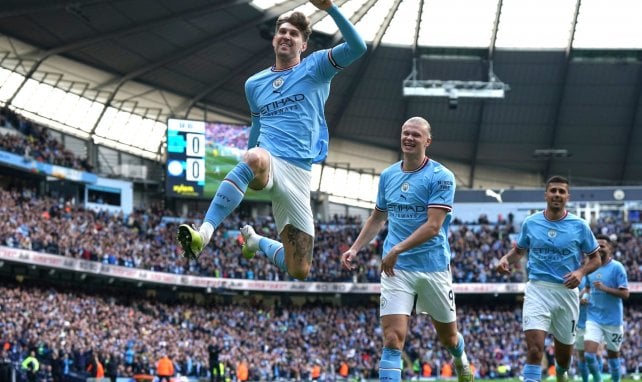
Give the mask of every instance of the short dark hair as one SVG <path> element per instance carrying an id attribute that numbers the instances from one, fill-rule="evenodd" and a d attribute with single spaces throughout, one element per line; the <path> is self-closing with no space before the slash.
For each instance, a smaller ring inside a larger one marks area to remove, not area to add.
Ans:
<path id="1" fill-rule="evenodd" d="M 281 25 L 285 23 L 289 23 L 296 27 L 303 35 L 303 41 L 307 42 L 312 31 L 311 26 L 310 20 L 304 13 L 296 11 L 297 12 L 287 13 L 282 15 L 277 19 L 276 23 L 276 27 L 277 31 Z"/>
<path id="2" fill-rule="evenodd" d="M 598 234 L 597 236 L 596 234 L 596 239 L 599 240 L 604 240 L 611 246 L 615 245 L 614 244 L 609 235 L 602 234 Z"/>
<path id="3" fill-rule="evenodd" d="M 568 179 L 564 177 L 557 175 L 555 175 L 551 177 L 546 181 L 546 189 L 548 189 L 549 185 L 552 183 L 563 183 L 567 185 L 568 186 L 570 186 L 570 183 Z"/>

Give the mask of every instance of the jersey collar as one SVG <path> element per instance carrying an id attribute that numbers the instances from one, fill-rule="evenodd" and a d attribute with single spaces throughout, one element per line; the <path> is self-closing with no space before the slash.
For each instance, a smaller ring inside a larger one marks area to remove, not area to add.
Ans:
<path id="1" fill-rule="evenodd" d="M 560 221 L 566 218 L 568 214 L 568 212 L 569 211 L 565 210 L 564 215 L 560 218 L 555 220 L 551 219 L 547 216 L 547 211 L 546 208 L 543 212 L 543 214 L 546 220 L 551 221 Z"/>

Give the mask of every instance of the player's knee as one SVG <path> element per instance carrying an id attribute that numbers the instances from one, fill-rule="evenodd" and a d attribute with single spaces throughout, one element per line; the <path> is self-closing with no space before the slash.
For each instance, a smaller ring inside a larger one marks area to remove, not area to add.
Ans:
<path id="1" fill-rule="evenodd" d="M 269 159 L 265 150 L 257 148 L 255 148 L 248 151 L 244 154 L 244 162 L 256 173 L 266 170 L 269 163 Z"/>
<path id="2" fill-rule="evenodd" d="M 453 348 L 457 346 L 458 344 L 459 337 L 458 337 L 457 333 L 451 334 L 453 333 L 444 333 L 443 335 L 439 333 L 439 338 L 442 345 L 448 348 Z"/>
<path id="3" fill-rule="evenodd" d="M 527 356 L 529 360 L 541 360 L 543 356 L 543 349 L 538 346 L 530 346 L 527 351 Z"/>
<path id="4" fill-rule="evenodd" d="M 401 349 L 403 342 L 403 336 L 399 332 L 392 330 L 390 330 L 384 333 L 384 346 L 388 348 L 395 349 Z"/>
<path id="5" fill-rule="evenodd" d="M 288 274 L 292 277 L 299 280 L 303 281 L 308 275 L 310 270 L 310 266 L 311 265 L 307 264 L 306 265 L 300 266 L 296 268 L 288 268 Z"/>

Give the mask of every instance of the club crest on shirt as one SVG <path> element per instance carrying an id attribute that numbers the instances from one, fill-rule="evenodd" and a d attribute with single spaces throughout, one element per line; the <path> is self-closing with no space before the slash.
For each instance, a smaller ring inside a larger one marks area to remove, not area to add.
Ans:
<path id="1" fill-rule="evenodd" d="M 548 237 L 551 238 L 551 239 L 556 237 L 557 236 L 557 232 L 554 230 L 552 229 L 548 231 Z"/>
<path id="2" fill-rule="evenodd" d="M 275 79 L 272 84 L 273 88 L 273 89 L 277 90 L 278 89 L 283 85 L 284 81 L 283 77 L 278 77 L 280 78 Z"/>
<path id="3" fill-rule="evenodd" d="M 409 188 L 410 188 L 410 184 L 408 182 L 404 182 L 401 186 L 401 188 L 400 188 L 402 192 L 408 192 Z"/>

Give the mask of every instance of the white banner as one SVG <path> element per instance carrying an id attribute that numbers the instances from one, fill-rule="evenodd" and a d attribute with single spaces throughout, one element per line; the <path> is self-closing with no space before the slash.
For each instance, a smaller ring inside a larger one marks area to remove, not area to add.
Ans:
<path id="1" fill-rule="evenodd" d="M 218 278 L 175 274 L 150 271 L 138 268 L 131 268 L 72 258 L 7 247 L 0 245 L 0 260 L 5 261 L 22 263 L 44 267 L 98 275 L 151 283 L 203 288 L 273 292 L 308 293 L 339 293 L 380 294 L 380 283 L 320 282 L 270 281 Z M 453 285 L 454 292 L 464 294 L 515 294 L 524 292 L 524 283 L 459 283 Z M 642 282 L 629 283 L 629 289 L 631 293 L 642 293 Z"/>

